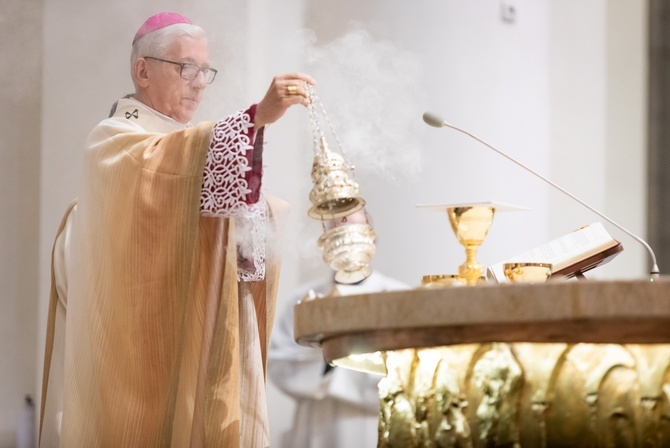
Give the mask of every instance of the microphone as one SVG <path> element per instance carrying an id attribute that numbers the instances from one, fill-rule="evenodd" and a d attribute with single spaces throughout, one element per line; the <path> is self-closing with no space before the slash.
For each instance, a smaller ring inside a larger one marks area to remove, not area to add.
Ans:
<path id="1" fill-rule="evenodd" d="M 460 132 L 470 137 L 488 147 L 525 170 L 534 175 L 577 202 L 618 228 L 644 246 L 652 260 L 652 267 L 650 273 L 652 281 L 659 278 L 660 272 L 657 263 L 655 254 L 647 242 L 642 239 L 583 201 L 556 184 L 520 162 L 476 136 L 469 132 L 445 121 L 435 113 L 425 112 L 423 115 L 424 122 L 433 127 L 448 127 Z"/>

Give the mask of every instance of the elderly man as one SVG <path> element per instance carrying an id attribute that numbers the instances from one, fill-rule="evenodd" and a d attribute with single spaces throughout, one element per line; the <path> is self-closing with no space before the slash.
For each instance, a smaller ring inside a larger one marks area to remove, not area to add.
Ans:
<path id="1" fill-rule="evenodd" d="M 279 119 L 291 105 L 308 105 L 306 86 L 315 82 L 308 75 L 297 73 L 275 77 L 261 102 L 216 122 L 190 123 L 207 85 L 215 79 L 217 71 L 209 65 L 208 43 L 204 31 L 179 14 L 163 13 L 151 17 L 139 28 L 132 45 L 131 72 L 136 94 L 118 101 L 108 119 L 102 121 L 89 135 L 84 158 L 84 182 L 78 201 L 68 211 L 57 234 L 52 265 L 52 294 L 49 312 L 40 429 L 41 446 L 88 447 L 269 447 L 264 378 L 267 345 L 273 318 L 278 266 L 269 245 L 283 208 L 280 202 L 265 197 L 261 191 L 263 127 Z"/>

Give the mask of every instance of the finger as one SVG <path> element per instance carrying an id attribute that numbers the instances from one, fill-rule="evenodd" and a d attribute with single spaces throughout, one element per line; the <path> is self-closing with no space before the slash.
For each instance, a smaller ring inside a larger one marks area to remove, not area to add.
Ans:
<path id="1" fill-rule="evenodd" d="M 289 96 L 284 99 L 283 102 L 284 107 L 288 108 L 292 106 L 300 104 L 301 105 L 305 106 L 309 106 L 309 98 L 308 98 L 304 96 L 296 95 L 292 95 L 294 96 Z"/>
<path id="2" fill-rule="evenodd" d="M 285 90 L 285 92 L 287 96 L 291 96 L 302 95 L 303 93 L 301 88 L 296 84 L 290 82 L 286 85 Z"/>
<path id="3" fill-rule="evenodd" d="M 298 79 L 311 85 L 315 85 L 316 84 L 316 80 L 311 77 L 310 75 L 302 73 L 297 73 L 296 79 Z"/>
<path id="4" fill-rule="evenodd" d="M 289 81 L 293 81 L 297 83 L 300 82 L 306 82 L 311 85 L 316 84 L 316 82 L 310 75 L 303 73 L 299 72 L 290 73 L 278 76 L 278 79 Z"/>
<path id="5" fill-rule="evenodd" d="M 305 83 L 301 81 L 299 84 L 294 84 L 288 83 L 285 88 L 284 96 L 291 97 L 296 96 L 305 98 L 309 100 L 310 94 L 306 87 Z"/>

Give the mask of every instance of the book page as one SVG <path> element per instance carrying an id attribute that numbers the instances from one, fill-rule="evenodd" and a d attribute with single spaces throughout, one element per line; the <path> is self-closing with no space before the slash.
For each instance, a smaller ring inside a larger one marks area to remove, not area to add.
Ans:
<path id="1" fill-rule="evenodd" d="M 552 264 L 552 272 L 558 271 L 577 262 L 602 251 L 617 244 L 601 223 L 597 222 L 584 227 L 504 261 L 493 265 L 488 270 L 488 274 L 495 282 L 507 282 L 503 269 L 503 264 L 509 262 L 540 262 Z"/>

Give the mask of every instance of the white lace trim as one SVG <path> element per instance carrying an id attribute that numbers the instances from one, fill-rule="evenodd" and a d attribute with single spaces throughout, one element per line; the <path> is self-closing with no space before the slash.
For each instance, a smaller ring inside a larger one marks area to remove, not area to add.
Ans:
<path id="1" fill-rule="evenodd" d="M 208 153 L 204 171 L 204 176 L 200 200 L 200 206 L 201 214 L 205 216 L 232 217 L 236 215 L 238 210 L 245 205 L 244 199 L 251 191 L 244 177 L 246 172 L 252 169 L 249 165 L 246 155 L 247 150 L 253 149 L 247 132 L 253 125 L 248 114 L 240 111 L 218 121 L 212 130 L 210 147 Z"/>
<path id="2" fill-rule="evenodd" d="M 200 201 L 200 212 L 202 216 L 235 218 L 235 236 L 239 258 L 253 260 L 254 272 L 246 271 L 242 266 L 238 266 L 238 281 L 259 281 L 265 279 L 265 241 L 267 226 L 267 206 L 262 196 L 256 204 L 245 204 L 246 195 L 252 193 L 245 178 L 245 173 L 251 170 L 246 155 L 247 151 L 253 149 L 247 132 L 254 126 L 249 115 L 241 111 L 218 121 L 213 128 L 203 178 Z"/>
<path id="3" fill-rule="evenodd" d="M 253 260 L 254 268 L 253 272 L 246 271 L 240 265 L 238 268 L 238 281 L 259 281 L 265 279 L 266 245 L 266 235 L 269 230 L 268 221 L 267 205 L 262 195 L 260 199 L 257 203 L 249 205 L 244 204 L 243 210 L 235 218 L 235 231 L 236 241 L 238 245 L 238 255 L 243 258 Z"/>

